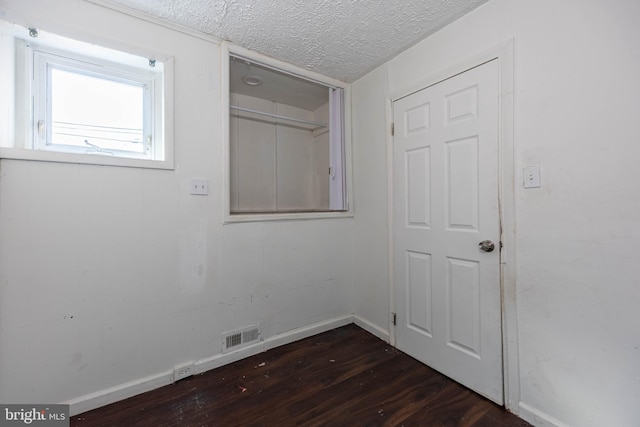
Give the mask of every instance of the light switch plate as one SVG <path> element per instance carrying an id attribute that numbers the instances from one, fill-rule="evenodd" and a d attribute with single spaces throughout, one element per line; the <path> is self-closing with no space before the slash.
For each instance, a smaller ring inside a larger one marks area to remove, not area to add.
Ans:
<path id="1" fill-rule="evenodd" d="M 208 180 L 206 179 L 191 179 L 190 182 L 190 194 L 195 195 L 208 195 Z"/>
<path id="2" fill-rule="evenodd" d="M 540 170 L 539 166 L 535 165 L 536 166 L 528 166 L 523 169 L 523 184 L 524 188 L 540 188 L 541 186 Z"/>

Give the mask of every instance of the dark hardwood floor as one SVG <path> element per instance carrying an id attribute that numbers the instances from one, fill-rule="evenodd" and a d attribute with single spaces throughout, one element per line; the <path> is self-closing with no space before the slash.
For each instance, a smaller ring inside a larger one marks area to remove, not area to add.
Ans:
<path id="1" fill-rule="evenodd" d="M 529 424 L 482 397 L 397 350 L 355 325 L 349 325 L 293 343 L 116 403 L 72 417 L 71 426 L 301 426 L 439 426 L 480 427 L 529 426 Z"/>

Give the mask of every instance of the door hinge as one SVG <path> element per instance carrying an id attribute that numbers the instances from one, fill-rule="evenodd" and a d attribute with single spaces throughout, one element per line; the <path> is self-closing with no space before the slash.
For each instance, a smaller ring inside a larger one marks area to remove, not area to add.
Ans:
<path id="1" fill-rule="evenodd" d="M 391 125 L 391 135 L 394 136 L 395 132 L 395 127 L 393 122 Z"/>
<path id="2" fill-rule="evenodd" d="M 395 327 L 397 324 L 397 314 L 394 312 L 390 313 L 392 314 L 392 323 Z"/>

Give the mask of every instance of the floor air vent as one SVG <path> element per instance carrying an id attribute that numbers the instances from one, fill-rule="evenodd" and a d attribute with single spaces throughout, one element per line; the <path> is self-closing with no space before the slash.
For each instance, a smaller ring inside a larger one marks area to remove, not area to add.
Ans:
<path id="1" fill-rule="evenodd" d="M 255 325 L 242 329 L 242 330 L 230 332 L 223 334 L 223 352 L 231 351 L 259 341 L 260 339 L 260 327 Z"/>

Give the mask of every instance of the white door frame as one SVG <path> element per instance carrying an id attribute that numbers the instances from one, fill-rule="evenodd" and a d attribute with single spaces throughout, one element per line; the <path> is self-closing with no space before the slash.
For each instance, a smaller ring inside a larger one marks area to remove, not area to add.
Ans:
<path id="1" fill-rule="evenodd" d="M 500 72 L 499 129 L 499 187 L 500 221 L 502 232 L 501 241 L 503 245 L 500 262 L 501 285 L 503 364 L 504 397 L 505 407 L 518 415 L 520 398 L 520 386 L 518 344 L 515 266 L 515 203 L 514 120 L 514 50 L 515 40 L 511 39 L 471 57 L 460 63 L 454 64 L 401 91 L 394 93 L 387 97 L 386 116 L 389 130 L 393 121 L 393 102 L 401 98 L 426 88 L 491 60 L 498 59 Z M 387 168 L 389 255 L 390 310 L 395 313 L 394 282 L 394 255 L 393 202 L 394 198 L 393 179 L 393 136 L 387 132 Z M 389 328 L 391 345 L 396 345 L 395 329 L 390 315 Z"/>

